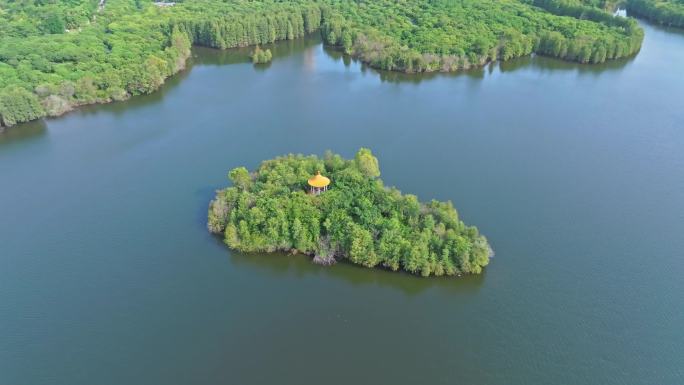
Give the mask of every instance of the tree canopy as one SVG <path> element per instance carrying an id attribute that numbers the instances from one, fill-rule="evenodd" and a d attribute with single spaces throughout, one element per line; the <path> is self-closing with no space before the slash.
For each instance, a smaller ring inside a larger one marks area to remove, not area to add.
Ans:
<path id="1" fill-rule="evenodd" d="M 251 55 L 252 61 L 255 64 L 262 64 L 270 62 L 272 59 L 272 54 L 269 48 L 264 50 L 257 46 Z"/>
<path id="2" fill-rule="evenodd" d="M 218 48 L 241 47 L 297 38 L 319 30 L 326 44 L 337 46 L 375 68 L 406 72 L 453 71 L 482 65 L 493 60 L 505 60 L 534 53 L 585 63 L 596 63 L 632 55 L 640 48 L 643 32 L 632 19 L 614 17 L 603 9 L 607 2 L 600 0 L 263 0 L 190 0 L 177 2 L 174 6 L 159 6 L 149 0 L 107 0 L 101 8 L 97 0 L 70 0 L 30 1 L 0 0 L 0 99 L 6 100 L 14 95 L 21 95 L 22 102 L 5 104 L 0 111 L 0 125 L 6 126 L 47 115 L 59 115 L 79 105 L 115 101 L 156 90 L 167 77 L 183 69 L 192 44 Z M 658 8 L 679 9 L 683 0 L 628 0 L 636 10 L 655 4 Z M 268 50 L 254 56 L 259 62 L 267 60 Z M 669 24 L 679 23 L 674 15 Z M 18 88 L 34 95 L 29 97 Z"/>
<path id="3" fill-rule="evenodd" d="M 684 27 L 684 0 L 627 0 L 626 4 L 629 12 L 664 25 L 677 27 L 681 28 Z"/>
<path id="4" fill-rule="evenodd" d="M 323 260 L 346 259 L 352 263 L 370 267 L 383 267 L 394 271 L 401 270 L 424 276 L 437 275 L 478 274 L 488 264 L 491 250 L 485 237 L 480 235 L 476 227 L 464 225 L 451 202 L 420 203 L 416 196 L 402 193 L 395 188 L 386 187 L 379 178 L 378 161 L 368 149 L 361 149 L 351 161 L 329 152 L 322 158 L 315 156 L 289 155 L 265 161 L 251 175 L 243 166 L 228 173 L 234 186 L 219 191 L 210 205 L 208 216 L 208 229 L 222 235 L 227 245 L 234 249 L 245 252 L 296 252 L 314 256 Z M 307 194 L 306 180 L 318 170 L 331 179 L 330 190 L 318 195 Z"/>
<path id="5" fill-rule="evenodd" d="M 639 50 L 643 37 L 643 31 L 633 19 L 616 17 L 596 5 L 575 0 L 457 0 L 413 1 L 375 0 L 377 1 L 335 2 L 329 15 L 325 15 L 321 31 L 326 43 L 338 46 L 376 68 L 408 72 L 451 71 L 479 66 L 494 60 L 505 60 L 535 53 L 583 63 L 599 63 L 632 55 Z"/>

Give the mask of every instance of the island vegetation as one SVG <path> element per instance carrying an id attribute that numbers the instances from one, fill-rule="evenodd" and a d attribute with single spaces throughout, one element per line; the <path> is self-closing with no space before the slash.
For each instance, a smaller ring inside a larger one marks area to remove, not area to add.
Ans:
<path id="1" fill-rule="evenodd" d="M 269 48 L 264 50 L 262 49 L 258 46 L 256 46 L 255 49 L 251 55 L 252 62 L 255 64 L 260 64 L 269 63 L 272 59 L 272 54 Z"/>
<path id="2" fill-rule="evenodd" d="M 313 256 L 315 261 L 326 264 L 342 259 L 368 267 L 383 267 L 394 271 L 401 270 L 424 276 L 437 275 L 479 274 L 489 261 L 491 250 L 485 237 L 480 235 L 476 227 L 464 225 L 451 202 L 420 203 L 416 196 L 402 193 L 395 188 L 386 187 L 381 180 L 378 162 L 369 149 L 361 149 L 352 160 L 348 160 L 328 151 L 322 159 L 316 156 L 290 155 L 264 161 L 253 174 L 243 167 L 233 169 L 228 175 L 234 186 L 219 191 L 210 205 L 208 216 L 208 227 L 211 232 L 222 235 L 227 245 L 236 250 L 246 252 L 280 252 L 301 253 Z M 318 171 L 332 179 L 331 188 L 319 194 L 308 193 L 307 180 Z"/>
<path id="3" fill-rule="evenodd" d="M 319 30 L 326 44 L 336 46 L 374 68 L 405 72 L 454 71 L 483 65 L 494 60 L 505 60 L 533 53 L 584 63 L 599 63 L 632 55 L 640 49 L 643 32 L 634 19 L 615 17 L 607 9 L 612 3 L 600 0 L 358 0 L 257 0 L 195 0 L 172 3 L 155 3 L 149 0 L 32 0 L 26 1 L 0 0 L 0 126 L 7 126 L 45 116 L 57 116 L 79 105 L 122 100 L 157 90 L 167 77 L 183 69 L 192 45 L 225 48 L 267 44 L 275 41 L 294 39 Z M 681 25 L 682 0 L 627 0 L 630 10 L 670 25 Z M 257 61 L 266 60 L 266 52 Z"/>

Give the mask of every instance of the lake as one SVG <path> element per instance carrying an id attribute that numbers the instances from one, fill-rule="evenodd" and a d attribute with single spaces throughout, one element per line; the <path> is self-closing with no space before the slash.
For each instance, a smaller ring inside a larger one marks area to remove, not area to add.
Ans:
<path id="1" fill-rule="evenodd" d="M 590 67 L 539 57 L 521 59 L 464 73 L 415 76 L 376 72 L 323 47 L 317 37 L 276 44 L 271 65 L 255 67 L 247 59 L 248 50 L 217 51 L 197 47 L 188 70 L 169 80 L 160 92 L 119 103 L 83 108 L 62 117 L 11 128 L 0 135 L 0 385 L 228 384 L 449 384 L 674 385 L 684 383 L 684 42 L 684 32 L 647 25 L 643 50 L 632 59 Z M 261 160 L 288 153 L 322 154 L 327 148 L 350 158 L 363 145 L 378 155 L 384 182 L 423 199 L 453 200 L 462 218 L 485 233 L 497 253 L 483 275 L 460 278 L 422 278 L 341 263 L 329 268 L 313 265 L 306 256 L 234 254 L 206 230 L 206 210 L 215 190 L 228 184 L 227 171 L 238 166 L 257 167 Z"/>

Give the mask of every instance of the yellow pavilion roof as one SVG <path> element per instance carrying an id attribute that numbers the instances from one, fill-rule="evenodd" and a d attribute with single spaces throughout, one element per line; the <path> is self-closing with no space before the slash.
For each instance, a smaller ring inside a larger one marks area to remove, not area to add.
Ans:
<path id="1" fill-rule="evenodd" d="M 308 184 L 311 186 L 319 188 L 325 187 L 329 185 L 330 183 L 330 179 L 326 177 L 321 175 L 320 172 L 317 172 L 316 175 L 308 179 Z"/>

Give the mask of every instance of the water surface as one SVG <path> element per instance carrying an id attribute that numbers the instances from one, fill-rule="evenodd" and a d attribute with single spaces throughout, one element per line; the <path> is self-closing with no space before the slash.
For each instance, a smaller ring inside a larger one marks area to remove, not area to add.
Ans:
<path id="1" fill-rule="evenodd" d="M 196 50 L 189 70 L 170 80 L 160 92 L 121 103 L 84 108 L 62 117 L 7 130 L 0 139 L 0 385 L 217 384 L 537 384 L 674 385 L 684 383 L 684 150 L 684 75 L 684 33 L 647 26 L 643 49 L 635 58 L 599 66 L 583 66 L 542 58 L 526 58 L 465 73 L 419 77 L 373 71 L 322 47 L 316 37 L 276 45 L 273 64 L 254 68 L 243 51 Z M 233 254 L 205 229 L 206 208 L 216 189 L 227 185 L 226 171 L 236 166 L 256 167 L 261 160 L 291 152 L 322 154 L 327 148 L 351 157 L 360 146 L 369 147 L 379 156 L 384 182 L 425 199 L 453 200 L 462 217 L 486 234 L 497 253 L 484 275 L 459 279 L 428 279 L 341 264 L 328 268 L 312 265 L 306 257 Z"/>

